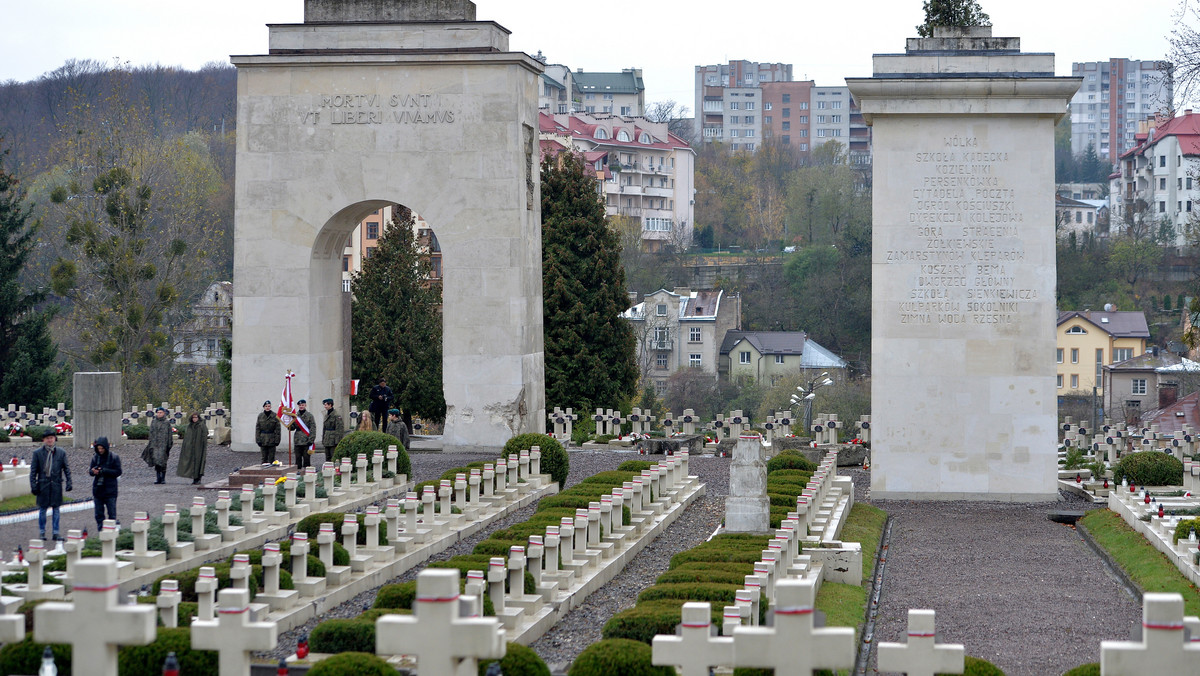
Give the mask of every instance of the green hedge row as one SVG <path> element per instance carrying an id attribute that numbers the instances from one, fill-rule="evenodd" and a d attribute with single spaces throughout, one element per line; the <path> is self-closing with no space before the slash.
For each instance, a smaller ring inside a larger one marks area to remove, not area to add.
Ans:
<path id="1" fill-rule="evenodd" d="M 160 676 L 168 653 L 175 652 L 182 674 L 216 674 L 218 670 L 218 655 L 217 651 L 195 650 L 191 649 L 190 628 L 182 627 L 173 629 L 159 628 L 156 639 L 150 645 L 120 647 L 118 654 L 118 672 L 123 676 Z M 46 644 L 35 643 L 30 635 L 22 641 L 5 645 L 0 651 L 0 674 L 34 674 L 39 672 Z M 72 658 L 70 645 L 50 644 L 58 672 L 62 674 L 72 673 Z"/>

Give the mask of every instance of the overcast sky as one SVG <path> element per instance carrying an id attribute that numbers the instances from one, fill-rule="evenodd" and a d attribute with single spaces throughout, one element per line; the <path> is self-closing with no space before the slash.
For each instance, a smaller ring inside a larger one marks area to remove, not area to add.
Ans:
<path id="1" fill-rule="evenodd" d="M 672 99 L 693 107 L 693 66 L 739 60 L 793 63 L 795 79 L 811 78 L 819 85 L 844 84 L 844 78 L 871 75 L 871 54 L 900 52 L 922 18 L 921 0 L 863 0 L 841 3 L 798 2 L 794 0 L 753 0 L 733 3 L 708 0 L 668 0 L 630 6 L 569 1 L 550 3 L 527 0 L 476 0 L 479 19 L 494 20 L 512 31 L 511 48 L 533 54 L 541 50 L 552 63 L 563 63 L 574 69 L 603 71 L 640 66 L 644 72 L 647 102 Z M 266 24 L 302 22 L 303 0 L 0 0 L 0 81 L 33 79 L 73 58 L 182 66 L 193 70 L 210 61 L 226 62 L 230 54 L 262 54 L 268 49 Z M 1071 62 L 1123 57 L 1155 60 L 1166 56 L 1168 35 L 1180 0 L 1143 0 L 1133 3 L 1110 0 L 982 0 L 983 8 L 991 14 L 995 35 L 1021 37 L 1023 51 L 1055 52 L 1058 75 L 1069 75 Z"/>

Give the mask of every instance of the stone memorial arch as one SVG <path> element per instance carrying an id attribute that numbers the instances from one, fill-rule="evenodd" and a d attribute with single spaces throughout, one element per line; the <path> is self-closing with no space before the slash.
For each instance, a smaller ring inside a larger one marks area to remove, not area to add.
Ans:
<path id="1" fill-rule="evenodd" d="M 447 450 L 498 448 L 513 434 L 544 429 L 540 190 L 538 178 L 537 89 L 542 65 L 524 53 L 508 52 L 508 31 L 495 22 L 475 20 L 475 4 L 466 0 L 304 0 L 304 24 L 270 25 L 268 54 L 232 57 L 238 69 L 232 421 L 234 450 L 254 449 L 254 421 L 264 399 L 277 403 L 287 369 L 296 371 L 292 392 L 315 403 L 330 396 L 345 416 L 351 376 L 369 387 L 376 374 L 350 374 L 348 315 L 344 308 L 341 273 L 343 245 L 361 218 L 386 204 L 401 203 L 423 216 L 437 234 L 443 253 L 443 383 L 447 404 L 444 444 Z"/>

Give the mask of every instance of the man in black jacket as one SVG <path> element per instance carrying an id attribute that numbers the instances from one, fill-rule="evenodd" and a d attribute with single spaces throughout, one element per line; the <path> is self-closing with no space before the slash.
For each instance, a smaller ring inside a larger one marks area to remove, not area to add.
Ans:
<path id="1" fill-rule="evenodd" d="M 99 533 L 106 518 L 117 522 L 116 505 L 118 494 L 118 478 L 123 474 L 119 456 L 111 452 L 109 440 L 103 436 L 97 438 L 93 445 L 94 453 L 90 463 L 89 472 L 93 479 L 93 487 L 94 515 L 96 523 L 96 532 Z"/>
<path id="2" fill-rule="evenodd" d="M 43 436 L 43 446 L 34 452 L 29 476 L 32 495 L 36 495 L 39 512 L 38 518 L 40 539 L 46 540 L 46 510 L 52 508 L 52 533 L 54 540 L 59 540 L 60 508 L 63 502 L 64 476 L 66 492 L 73 491 L 72 480 L 65 451 L 56 445 L 57 434 L 52 430 Z"/>
<path id="3" fill-rule="evenodd" d="M 392 390 L 387 386 L 385 378 L 380 378 L 369 394 L 370 401 L 368 410 L 372 414 L 372 418 L 375 428 L 385 433 L 387 432 L 387 420 L 386 415 L 394 398 Z"/>

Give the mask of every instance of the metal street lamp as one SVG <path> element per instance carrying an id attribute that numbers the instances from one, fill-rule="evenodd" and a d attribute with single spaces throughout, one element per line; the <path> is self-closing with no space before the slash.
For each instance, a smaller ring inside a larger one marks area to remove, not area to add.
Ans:
<path id="1" fill-rule="evenodd" d="M 803 386 L 797 386 L 797 391 L 803 396 L 791 395 L 791 402 L 794 406 L 803 402 L 805 408 L 804 417 L 804 429 L 806 433 L 811 431 L 812 419 L 812 403 L 815 398 L 816 391 L 825 386 L 833 385 L 834 381 L 829 376 L 828 372 L 823 372 L 818 376 L 809 381 L 807 389 Z"/>

